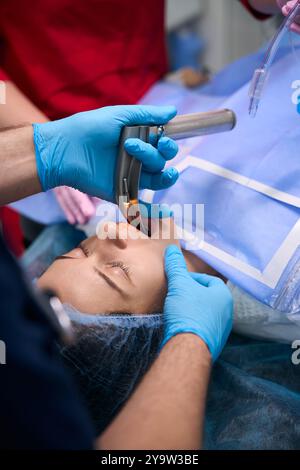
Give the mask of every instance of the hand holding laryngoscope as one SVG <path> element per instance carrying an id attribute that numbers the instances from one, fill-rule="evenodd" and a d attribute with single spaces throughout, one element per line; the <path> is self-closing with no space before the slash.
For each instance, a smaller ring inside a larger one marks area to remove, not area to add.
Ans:
<path id="1" fill-rule="evenodd" d="M 177 111 L 173 107 L 123 106 L 106 108 L 86 113 L 82 113 L 59 121 L 33 125 L 38 175 L 43 189 L 46 190 L 65 185 L 76 188 L 88 194 L 98 196 L 109 201 L 117 202 L 116 195 L 128 197 L 128 203 L 132 202 L 132 194 L 137 194 L 140 187 L 146 187 L 156 190 L 169 187 L 175 183 L 178 177 L 177 171 L 173 169 L 164 170 L 165 163 L 176 155 L 178 147 L 168 136 L 178 139 L 227 131 L 234 129 L 236 121 L 234 112 L 227 110 L 183 116 L 172 120 Z M 232 300 L 228 289 L 221 280 L 198 274 L 190 275 L 187 271 L 182 254 L 175 248 L 168 250 L 166 257 L 166 270 L 169 288 L 164 310 L 165 328 L 164 343 L 178 333 L 193 333 L 199 336 L 207 345 L 214 360 L 218 357 L 229 335 L 232 324 Z M 153 134 L 155 142 L 151 145 Z"/>
<path id="2" fill-rule="evenodd" d="M 115 203 L 119 205 L 121 211 L 129 223 L 134 223 L 136 227 L 148 235 L 149 224 L 144 224 L 143 217 L 143 209 L 139 202 L 139 193 L 140 183 L 145 176 L 142 172 L 141 158 L 146 149 L 149 149 L 149 156 L 151 147 L 149 142 L 157 146 L 159 151 L 164 144 L 165 150 L 165 155 L 172 159 L 173 148 L 175 144 L 172 140 L 180 140 L 226 132 L 233 130 L 236 124 L 236 117 L 234 112 L 227 109 L 214 111 L 202 112 L 177 116 L 165 125 L 157 125 L 153 127 L 145 126 L 127 126 L 123 129 L 120 137 L 119 154 L 116 170 L 115 183 Z M 162 186 L 161 182 L 156 186 L 153 176 L 150 175 L 152 182 L 146 183 L 154 189 L 160 189 Z M 173 173 L 173 178 L 177 180 L 177 170 L 171 169 Z M 133 151 L 135 151 L 136 158 L 132 158 Z M 167 146 L 171 147 L 167 156 Z M 173 139 L 169 141 L 169 137 Z"/>
<path id="3" fill-rule="evenodd" d="M 77 114 L 68 118 L 42 124 L 34 124 L 34 142 L 36 151 L 37 171 L 43 191 L 60 186 L 70 186 L 92 196 L 96 196 L 109 201 L 114 201 L 115 190 L 114 186 L 116 165 L 121 131 L 125 126 L 146 125 L 164 125 L 176 115 L 176 109 L 171 106 L 164 107 L 146 106 L 114 106 Z M 140 186 L 152 189 L 166 188 L 175 183 L 178 177 L 177 171 L 171 168 L 163 171 L 166 161 L 174 157 L 178 149 L 177 144 L 165 136 L 156 148 L 149 144 L 137 141 L 129 142 L 127 146 L 127 151 L 143 164 Z"/>
<path id="4" fill-rule="evenodd" d="M 169 340 L 177 334 L 190 333 L 197 335 L 206 343 L 214 361 L 218 358 L 227 340 L 232 328 L 233 314 L 233 302 L 231 294 L 228 288 L 222 280 L 203 274 L 190 274 L 187 269 L 183 255 L 177 247 L 172 246 L 167 249 L 165 256 L 165 269 L 168 281 L 168 293 L 165 302 L 163 320 L 164 318 L 164 333 L 163 346 Z"/>

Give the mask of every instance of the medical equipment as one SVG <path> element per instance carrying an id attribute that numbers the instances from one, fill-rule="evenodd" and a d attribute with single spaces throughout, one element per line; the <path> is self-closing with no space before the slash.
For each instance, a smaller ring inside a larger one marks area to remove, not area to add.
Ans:
<path id="1" fill-rule="evenodd" d="M 75 188 L 85 193 L 111 202 L 115 200 L 114 187 L 114 181 L 115 169 L 117 165 L 119 136 L 124 126 L 139 125 L 153 123 L 163 124 L 171 120 L 176 114 L 175 106 L 159 107 L 137 106 L 117 106 L 107 107 L 77 114 L 61 120 L 37 124 L 33 124 L 35 153 L 38 177 L 43 191 L 66 185 Z M 144 151 L 135 153 L 134 147 L 131 154 L 147 164 L 147 175 L 157 173 L 157 160 L 160 160 L 161 156 L 158 151 L 150 146 L 145 148 Z M 155 178 L 155 187 L 167 187 Z M 148 178 L 147 187 L 151 186 L 152 178 Z M 170 144 L 167 149 L 167 156 L 170 152 Z M 177 145 L 175 149 L 173 156 L 175 156 L 177 149 Z M 164 155 L 163 148 L 159 152 Z M 162 175 L 168 174 L 168 169 Z"/>
<path id="2" fill-rule="evenodd" d="M 138 194 L 140 186 L 140 179 L 142 164 L 138 161 L 130 156 L 123 146 L 128 138 L 138 138 L 146 142 L 156 142 L 163 136 L 167 136 L 175 140 L 179 140 L 207 135 L 220 133 L 233 130 L 236 124 L 236 117 L 233 111 L 226 109 L 225 110 L 179 116 L 170 121 L 167 125 L 154 127 L 139 126 L 131 127 L 124 127 L 121 135 L 119 153 L 115 181 L 116 192 L 115 196 L 115 200 L 124 216 L 129 223 L 135 223 L 136 227 L 148 235 L 149 230 L 143 223 L 142 219 L 138 206 Z M 132 207 L 135 210 L 131 211 Z"/>
<path id="3" fill-rule="evenodd" d="M 276 55 L 283 38 L 287 31 L 289 31 L 296 18 L 300 13 L 300 1 L 298 1 L 293 8 L 290 13 L 286 18 L 272 40 L 268 49 L 265 55 L 264 60 L 260 68 L 256 69 L 250 86 L 249 95 L 250 98 L 249 113 L 251 117 L 255 118 L 258 110 L 259 105 L 263 92 L 265 86 L 267 82 L 272 64 Z"/>
<path id="4" fill-rule="evenodd" d="M 171 209 L 178 201 L 178 193 L 182 204 L 204 204 L 203 220 L 204 235 L 199 238 L 198 249 L 194 246 L 191 251 L 239 287 L 260 301 L 273 308 L 293 317 L 300 311 L 300 248 L 299 243 L 300 215 L 299 164 L 297 158 L 300 144 L 299 123 L 296 106 L 291 103 L 291 85 L 299 73 L 299 68 L 286 36 L 271 67 L 274 80 L 270 80 L 256 119 L 251 119 L 247 113 L 249 82 L 243 85 L 220 105 L 225 108 L 234 109 L 237 115 L 239 124 L 232 133 L 217 134 L 213 139 L 205 138 L 184 141 L 174 165 L 180 174 L 176 187 L 159 192 L 145 191 L 140 195 L 140 199 L 150 204 L 168 204 Z M 143 100 L 144 104 L 170 103 L 173 95 L 178 94 L 176 105 L 180 113 L 189 113 L 202 103 L 202 96 L 189 92 L 176 88 L 158 84 Z M 232 77 L 239 71 L 234 64 L 226 70 L 225 79 Z M 189 217 L 188 223 L 194 233 L 198 225 Z M 295 47 L 299 50 L 299 37 L 295 36 Z M 182 217 L 178 214 L 178 224 L 182 227 Z M 182 247 L 189 249 L 188 243 L 183 242 Z"/>
<path id="5" fill-rule="evenodd" d="M 291 102 L 291 85 L 299 73 L 299 65 L 295 60 L 287 34 L 274 59 L 272 70 L 273 79 L 266 88 L 257 118 L 252 120 L 246 112 L 249 102 L 248 91 L 253 69 L 259 65 L 265 54 L 264 49 L 229 66 L 217 76 L 210 88 L 205 87 L 205 94 L 192 92 L 181 87 L 163 83 L 156 84 L 143 99 L 141 104 L 162 105 L 175 104 L 179 114 L 185 114 L 219 108 L 235 109 L 239 124 L 232 133 L 222 133 L 211 138 L 189 139 L 180 143 L 180 151 L 173 164 L 181 174 L 175 188 L 162 191 L 144 191 L 139 197 L 153 206 L 166 203 L 169 207 L 178 202 L 178 192 L 183 204 L 204 204 L 205 237 L 196 254 L 233 283 L 263 303 L 294 317 L 300 310 L 300 277 L 299 216 L 300 202 L 298 153 L 300 144 L 299 124 L 296 107 Z M 41 222 L 53 224 L 63 220 L 52 193 L 48 192 L 29 198 L 14 205 L 19 210 L 29 217 Z M 96 215 L 83 230 L 89 235 L 94 235 L 97 225 L 104 217 L 102 212 Z M 48 251 L 57 245 L 56 238 L 49 243 L 47 239 L 43 241 Z M 300 48 L 300 36 L 293 36 L 293 44 L 298 52 Z M 231 94 L 227 100 L 221 96 Z M 282 335 L 287 336 L 283 327 Z"/>
<path id="6" fill-rule="evenodd" d="M 40 292 L 37 291 L 35 296 L 37 301 L 41 306 L 44 313 L 52 327 L 55 331 L 61 343 L 65 345 L 70 345 L 74 343 L 75 337 L 73 329 L 70 318 L 66 312 L 63 305 L 60 300 L 57 296 L 55 292 L 47 289 Z"/>
<path id="7" fill-rule="evenodd" d="M 140 104 L 148 104 L 152 103 L 158 105 L 162 100 L 167 104 L 173 103 L 178 110 L 178 114 L 184 114 L 202 111 L 207 112 L 213 109 L 221 109 L 226 98 L 248 83 L 253 75 L 253 70 L 261 63 L 265 53 L 264 47 L 258 52 L 242 58 L 230 65 L 213 77 L 209 84 L 196 90 L 191 91 L 177 85 L 161 82 L 153 86 L 141 101 Z M 12 207 L 25 216 L 39 223 L 47 225 L 65 222 L 66 218 L 52 191 L 48 192 L 38 194 L 12 204 Z M 276 62 L 282 55 L 282 47 L 276 57 Z"/>
<path id="8" fill-rule="evenodd" d="M 299 357 L 296 350 L 291 349 L 291 344 L 281 344 L 265 340 L 255 341 L 238 336 L 232 335 L 213 371 L 208 398 L 206 418 L 204 448 L 209 450 L 282 449 L 294 449 L 299 447 L 300 395 L 300 366 L 296 367 L 291 360 L 293 353 L 295 358 Z M 112 316 L 88 315 L 78 312 L 68 305 L 64 305 L 65 312 L 69 315 L 76 337 L 76 342 L 72 345 L 62 347 L 61 352 L 64 363 L 76 381 L 95 425 L 96 436 L 106 428 L 157 355 L 163 332 L 161 315 L 137 316 Z M 81 240 L 84 234 L 67 224 L 59 224 L 46 228 L 26 253 L 23 262 L 33 277 L 37 276 L 49 266 L 56 256 L 74 248 Z M 252 323 L 252 332 L 263 327 L 266 338 L 278 339 L 272 333 L 274 325 L 274 315 L 263 316 L 261 308 L 266 308 L 248 296 L 245 302 L 243 293 L 231 286 L 236 304 L 242 311 L 235 314 L 238 322 Z M 291 337 L 284 338 L 285 325 L 277 324 L 282 339 L 287 340 Z"/>

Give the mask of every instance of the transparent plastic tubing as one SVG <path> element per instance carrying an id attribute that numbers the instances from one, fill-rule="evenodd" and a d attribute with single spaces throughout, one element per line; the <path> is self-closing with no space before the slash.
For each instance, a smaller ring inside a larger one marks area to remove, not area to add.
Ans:
<path id="1" fill-rule="evenodd" d="M 298 0 L 294 7 L 284 21 L 276 33 L 271 42 L 265 55 L 264 60 L 260 68 L 256 69 L 250 86 L 249 94 L 250 100 L 249 111 L 249 115 L 254 118 L 255 118 L 258 110 L 259 104 L 261 100 L 262 94 L 267 81 L 270 69 L 280 45 L 281 42 L 286 32 L 289 31 L 296 18 L 300 13 L 300 0 Z"/>

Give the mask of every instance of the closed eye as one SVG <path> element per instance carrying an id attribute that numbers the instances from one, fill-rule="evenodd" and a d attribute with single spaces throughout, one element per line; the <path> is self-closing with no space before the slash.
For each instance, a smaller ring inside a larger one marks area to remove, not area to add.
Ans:
<path id="1" fill-rule="evenodd" d="M 107 264 L 112 268 L 116 268 L 117 267 L 121 269 L 129 281 L 132 283 L 132 280 L 129 266 L 125 264 L 121 261 L 113 261 Z M 82 251 L 86 257 L 89 257 L 91 254 L 90 250 L 83 244 L 85 243 L 81 243 L 79 246 L 79 247 Z"/>
<path id="2" fill-rule="evenodd" d="M 126 275 L 129 279 L 130 280 L 131 280 L 130 271 L 129 267 L 126 265 L 121 261 L 114 261 L 110 263 L 110 266 L 114 268 L 117 267 L 121 268 Z"/>

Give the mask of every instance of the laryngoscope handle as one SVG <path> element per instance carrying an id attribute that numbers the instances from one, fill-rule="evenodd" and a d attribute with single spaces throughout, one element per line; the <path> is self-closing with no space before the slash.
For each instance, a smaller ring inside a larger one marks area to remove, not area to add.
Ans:
<path id="1" fill-rule="evenodd" d="M 145 142 L 149 142 L 149 127 L 143 126 L 137 126 L 133 127 L 124 127 L 121 134 L 115 180 L 116 190 L 115 192 L 116 196 L 116 203 L 120 206 L 120 202 L 127 203 L 133 200 L 138 200 L 138 196 L 139 186 L 142 164 L 137 160 L 128 154 L 124 146 L 126 140 L 130 138 L 139 138 Z"/>
<path id="2" fill-rule="evenodd" d="M 164 126 L 160 126 L 158 129 L 159 136 L 164 135 L 169 137 L 175 140 L 179 140 L 214 134 L 230 131 L 236 126 L 236 117 L 234 112 L 225 108 L 224 110 L 197 113 L 193 114 L 181 115 L 176 117 Z M 155 133 L 155 128 L 151 128 L 150 133 Z"/>
<path id="3" fill-rule="evenodd" d="M 164 135 L 176 140 L 224 132 L 232 130 L 236 124 L 236 117 L 233 111 L 225 109 L 225 110 L 216 111 L 177 116 L 164 126 L 154 127 L 140 126 L 126 127 L 122 130 L 119 147 L 119 152 L 115 178 L 115 201 L 119 206 L 125 217 L 130 204 L 138 204 L 138 199 L 139 187 L 142 164 L 137 160 L 129 155 L 124 147 L 125 141 L 129 138 L 137 138 L 149 143 L 150 135 L 159 138 Z"/>

